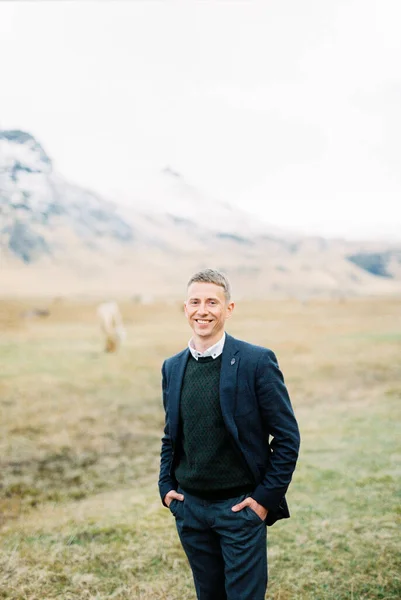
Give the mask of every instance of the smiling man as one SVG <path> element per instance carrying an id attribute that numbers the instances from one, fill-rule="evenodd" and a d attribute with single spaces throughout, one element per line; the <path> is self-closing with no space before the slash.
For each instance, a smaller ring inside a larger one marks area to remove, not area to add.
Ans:
<path id="1" fill-rule="evenodd" d="M 267 586 L 267 563 L 266 526 L 289 516 L 285 495 L 297 461 L 299 446 L 299 431 L 285 384 L 274 353 L 270 350 L 238 340 L 225 333 L 225 323 L 234 311 L 228 279 L 219 271 L 207 269 L 193 275 L 188 284 L 185 314 L 193 333 L 187 349 L 165 361 L 162 368 L 163 399 L 166 416 L 165 430 L 162 442 L 159 488 L 162 501 L 174 515 L 179 536 L 192 570 L 198 600 L 264 600 Z"/>

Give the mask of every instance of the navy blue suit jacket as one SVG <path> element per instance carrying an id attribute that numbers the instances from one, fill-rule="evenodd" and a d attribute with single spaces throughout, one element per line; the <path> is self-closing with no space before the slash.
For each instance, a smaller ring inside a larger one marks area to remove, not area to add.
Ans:
<path id="1" fill-rule="evenodd" d="M 269 511 L 266 521 L 269 526 L 277 520 L 290 517 L 285 497 L 297 460 L 300 440 L 298 427 L 281 371 L 274 353 L 270 350 L 238 340 L 227 334 L 222 356 L 220 382 L 220 401 L 224 423 L 254 476 L 255 486 L 252 497 Z M 181 387 L 189 352 L 188 348 L 163 362 L 162 374 L 163 401 L 166 415 L 164 435 L 162 440 L 159 489 L 162 500 L 169 491 L 177 488 L 174 470 L 178 460 L 180 428 L 179 424 Z"/>

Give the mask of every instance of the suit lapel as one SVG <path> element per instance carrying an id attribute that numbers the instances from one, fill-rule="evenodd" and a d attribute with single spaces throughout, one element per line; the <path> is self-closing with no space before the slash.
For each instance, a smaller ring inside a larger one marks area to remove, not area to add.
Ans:
<path id="1" fill-rule="evenodd" d="M 183 380 L 184 375 L 189 353 L 189 348 L 182 353 L 175 363 L 171 372 L 169 383 L 169 410 L 170 432 L 171 437 L 174 441 L 177 439 L 179 423 L 180 399 Z"/>
<path id="2" fill-rule="evenodd" d="M 258 468 L 249 452 L 246 451 L 240 441 L 237 425 L 234 418 L 234 411 L 236 399 L 238 369 L 241 355 L 237 344 L 235 338 L 227 335 L 223 351 L 220 384 L 220 401 L 224 421 L 228 430 L 233 437 L 239 449 L 242 453 L 256 481 L 259 476 Z"/>
<path id="3" fill-rule="evenodd" d="M 232 336 L 226 334 L 226 339 L 223 350 L 220 380 L 220 401 L 223 417 L 227 428 L 236 439 L 238 438 L 238 431 L 233 416 L 236 397 L 237 379 L 240 356 L 235 340 Z"/>

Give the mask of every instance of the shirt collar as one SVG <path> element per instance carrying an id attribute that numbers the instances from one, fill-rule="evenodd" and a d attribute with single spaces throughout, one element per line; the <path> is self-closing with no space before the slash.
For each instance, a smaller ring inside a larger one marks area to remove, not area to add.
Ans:
<path id="1" fill-rule="evenodd" d="M 222 354 L 226 336 L 225 331 L 222 337 L 217 343 L 210 347 L 203 353 L 198 352 L 193 346 L 193 340 L 191 339 L 188 344 L 189 349 L 193 357 L 197 360 L 200 358 L 210 357 L 210 356 L 214 359 L 218 357 Z"/>

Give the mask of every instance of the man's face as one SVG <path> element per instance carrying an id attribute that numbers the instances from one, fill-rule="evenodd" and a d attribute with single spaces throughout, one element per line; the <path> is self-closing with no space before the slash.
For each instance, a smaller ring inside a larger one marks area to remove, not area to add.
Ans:
<path id="1" fill-rule="evenodd" d="M 212 283 L 194 282 L 188 287 L 187 299 L 184 306 L 186 316 L 190 326 L 193 330 L 196 337 L 206 340 L 210 339 L 212 343 L 218 342 L 223 333 L 226 319 L 230 317 L 234 307 L 234 302 L 227 303 L 225 297 L 223 287 Z"/>

